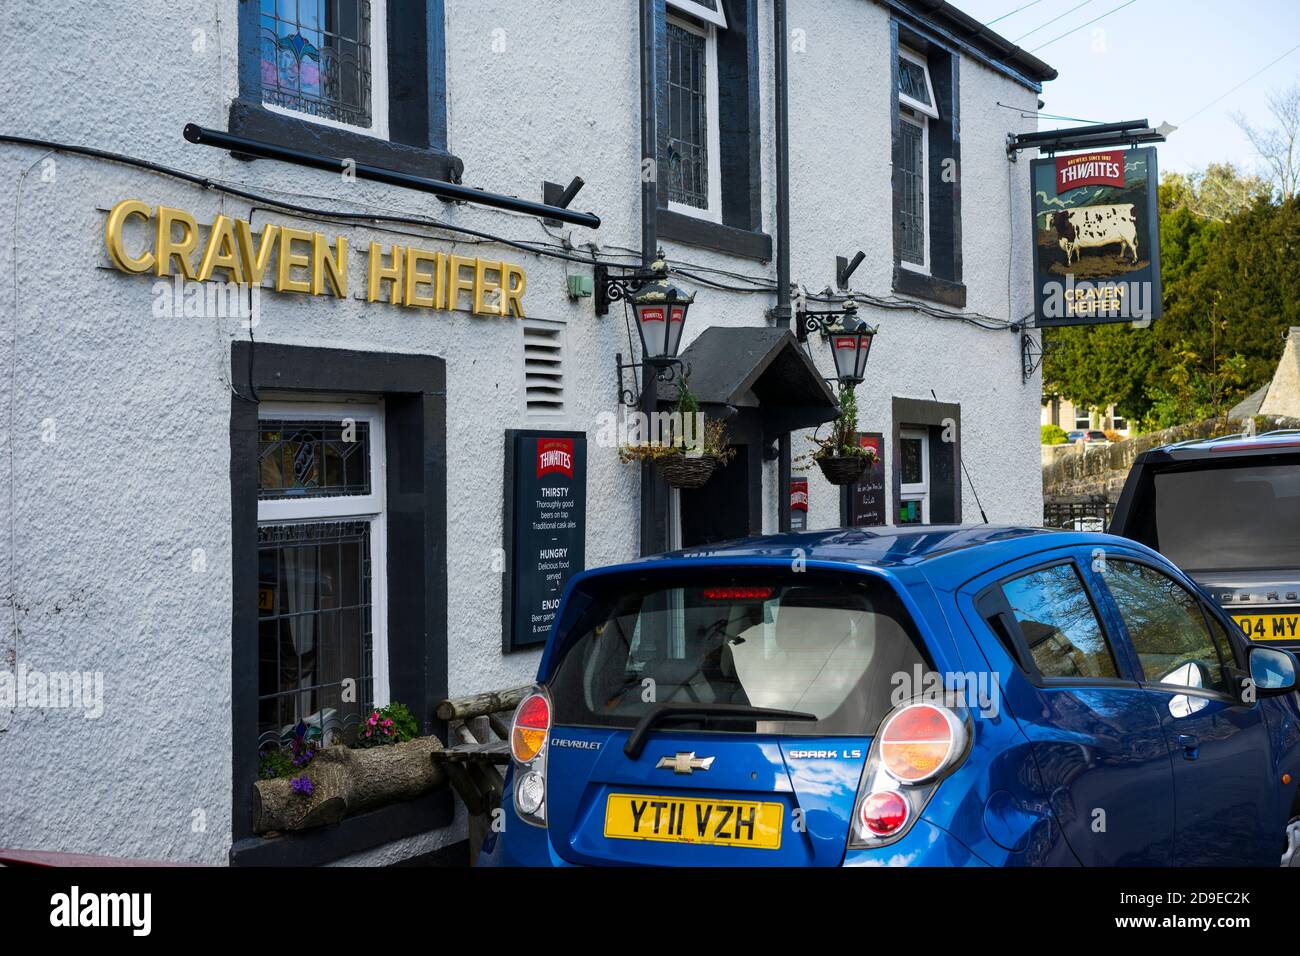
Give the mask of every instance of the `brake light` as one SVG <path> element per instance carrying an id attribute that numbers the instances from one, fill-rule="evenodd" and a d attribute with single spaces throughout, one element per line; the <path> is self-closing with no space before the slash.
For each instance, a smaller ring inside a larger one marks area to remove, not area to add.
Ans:
<path id="1" fill-rule="evenodd" d="M 511 733 L 511 747 L 513 756 L 521 763 L 528 763 L 535 759 L 542 750 L 550 725 L 550 707 L 547 698 L 540 694 L 535 694 L 522 701 L 516 710 Z"/>
<path id="2" fill-rule="evenodd" d="M 885 846 L 903 839 L 918 819 L 944 778 L 956 768 L 967 752 L 969 736 L 974 729 L 970 716 L 963 707 L 950 708 L 924 699 L 917 699 L 901 705 L 883 720 L 872 742 L 859 784 L 854 823 L 849 838 L 849 849 L 865 849 Z"/>
<path id="3" fill-rule="evenodd" d="M 962 734 L 961 724 L 952 713 L 945 708 L 925 703 L 916 703 L 903 708 L 890 717 L 880 732 L 881 758 L 885 769 L 891 776 L 905 784 L 920 783 L 940 773 L 957 753 Z"/>
<path id="4" fill-rule="evenodd" d="M 905 825 L 910 814 L 910 808 L 905 798 L 896 791 L 885 790 L 871 793 L 862 801 L 860 815 L 863 825 L 873 834 L 880 837 L 888 836 L 898 831 Z"/>
<path id="5" fill-rule="evenodd" d="M 754 586 L 750 587 L 723 587 L 707 588 L 703 590 L 703 597 L 707 600 L 735 601 L 742 600 L 764 600 L 770 598 L 773 592 L 773 587 Z"/>

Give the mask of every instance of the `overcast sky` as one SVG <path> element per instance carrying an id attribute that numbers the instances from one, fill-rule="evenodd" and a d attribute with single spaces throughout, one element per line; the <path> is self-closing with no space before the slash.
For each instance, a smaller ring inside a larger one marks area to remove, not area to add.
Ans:
<path id="1" fill-rule="evenodd" d="M 1165 120 L 1180 127 L 1158 151 L 1161 171 L 1183 171 L 1226 159 L 1252 170 L 1258 165 L 1255 153 L 1230 116 L 1238 110 L 1257 125 L 1269 122 L 1265 97 L 1269 92 L 1300 83 L 1300 43 L 1300 0 L 961 0 L 951 0 L 966 13 L 986 23 L 1007 14 L 990 27 L 1058 69 L 1059 78 L 1043 86 L 1044 112 L 1104 122 L 1147 117 L 1155 127 Z M 1292 52 L 1232 93 L 1233 88 L 1286 52 Z M 1041 128 L 1079 124 L 1042 118 Z"/>

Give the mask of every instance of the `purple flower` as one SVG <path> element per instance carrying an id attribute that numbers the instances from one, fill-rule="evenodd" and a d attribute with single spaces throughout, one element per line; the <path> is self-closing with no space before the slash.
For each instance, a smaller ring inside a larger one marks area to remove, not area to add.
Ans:
<path id="1" fill-rule="evenodd" d="M 291 780 L 291 788 L 293 792 L 301 796 L 311 796 L 313 789 L 312 781 L 305 775 Z"/>

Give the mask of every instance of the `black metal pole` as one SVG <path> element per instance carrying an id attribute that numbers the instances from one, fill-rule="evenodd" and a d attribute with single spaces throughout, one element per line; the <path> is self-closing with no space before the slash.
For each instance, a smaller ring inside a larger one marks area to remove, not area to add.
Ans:
<path id="1" fill-rule="evenodd" d="M 657 254 L 657 180 L 658 176 L 657 135 L 655 0 L 640 0 L 641 74 L 641 159 L 639 171 L 641 182 L 641 238 L 643 267 L 648 271 Z M 641 469 L 640 533 L 640 554 L 645 555 L 661 552 L 668 545 L 663 530 L 666 519 L 667 490 L 659 481 L 652 465 L 646 462 Z M 641 411 L 649 418 L 657 409 L 657 371 L 642 354 Z"/>
<path id="2" fill-rule="evenodd" d="M 774 0 L 773 13 L 775 92 L 776 189 L 777 221 L 777 303 L 774 313 L 776 327 L 790 327 L 792 319 L 790 288 L 790 209 L 788 91 L 788 36 L 785 0 Z M 791 528 L 790 489 L 792 469 L 790 432 L 786 431 L 778 438 L 778 530 L 787 533 Z"/>
<path id="3" fill-rule="evenodd" d="M 1143 129 L 1149 126 L 1148 119 L 1134 120 L 1059 129 L 1035 131 L 1016 135 L 1017 143 L 1028 144 L 1067 138 L 1073 136 L 1090 136 L 1108 133 L 1124 132 L 1136 129 Z"/>
<path id="4" fill-rule="evenodd" d="M 434 179 L 418 176 L 350 160 L 314 154 L 187 123 L 183 131 L 184 138 L 193 143 L 340 173 L 347 172 L 360 178 L 430 193 L 444 199 L 462 201 L 569 223 L 594 229 L 600 227 L 601 219 L 594 214 L 575 211 Z"/>

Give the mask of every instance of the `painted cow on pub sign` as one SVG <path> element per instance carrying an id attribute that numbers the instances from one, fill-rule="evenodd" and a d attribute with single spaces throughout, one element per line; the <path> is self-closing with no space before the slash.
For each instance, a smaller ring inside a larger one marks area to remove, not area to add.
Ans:
<path id="1" fill-rule="evenodd" d="M 1059 247 L 1067 255 L 1067 266 L 1080 258 L 1082 248 L 1098 248 L 1115 243 L 1121 244 L 1120 255 L 1122 260 L 1125 250 L 1130 252 L 1135 264 L 1138 259 L 1135 208 L 1134 204 L 1085 205 L 1050 214 L 1051 227 L 1056 233 Z"/>

